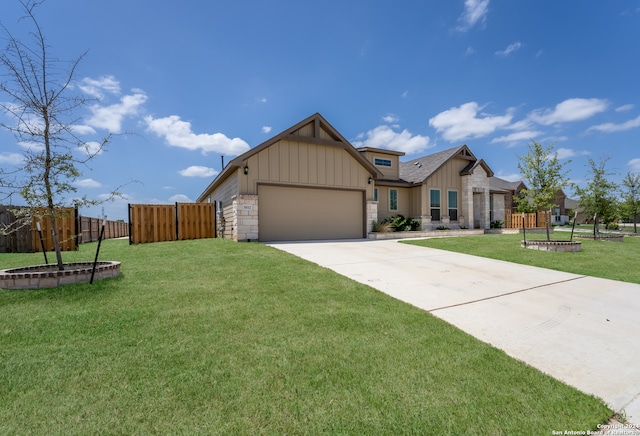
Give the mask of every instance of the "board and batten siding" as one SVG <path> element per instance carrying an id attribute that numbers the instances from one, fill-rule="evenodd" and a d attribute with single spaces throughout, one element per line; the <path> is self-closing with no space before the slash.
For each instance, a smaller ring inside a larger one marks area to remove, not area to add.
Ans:
<path id="1" fill-rule="evenodd" d="M 323 187 L 330 188 L 359 189 L 367 191 L 367 198 L 372 199 L 373 193 L 373 185 L 368 184 L 369 172 L 343 148 L 286 140 L 282 140 L 252 156 L 247 160 L 248 174 L 245 175 L 242 168 L 240 174 L 240 191 L 244 194 L 257 194 L 257 183 L 264 183 Z"/>
<path id="2" fill-rule="evenodd" d="M 238 175 L 240 170 L 231 173 L 224 182 L 223 182 L 212 192 L 208 198 L 210 203 L 217 202 L 221 202 L 225 208 L 230 203 L 233 196 L 238 195 Z"/>
<path id="3" fill-rule="evenodd" d="M 462 211 L 460 202 L 462 187 L 460 172 L 469 164 L 468 160 L 454 158 L 445 163 L 442 167 L 427 179 L 423 192 L 422 211 L 423 215 L 430 215 L 430 189 L 439 189 L 441 202 L 441 215 L 444 216 L 449 207 L 448 202 L 448 191 L 458 191 L 458 215 L 468 215 Z"/>

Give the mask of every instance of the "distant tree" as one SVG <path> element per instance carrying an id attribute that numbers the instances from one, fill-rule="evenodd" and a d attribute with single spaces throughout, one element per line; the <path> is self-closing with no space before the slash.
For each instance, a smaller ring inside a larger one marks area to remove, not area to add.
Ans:
<path id="1" fill-rule="evenodd" d="M 607 177 L 613 175 L 606 170 L 606 164 L 610 157 L 601 157 L 599 162 L 589 159 L 590 172 L 591 176 L 585 188 L 576 187 L 576 193 L 579 198 L 579 209 L 588 216 L 595 217 L 594 227 L 598 233 L 598 222 L 603 222 L 608 229 L 609 224 L 617 220 L 619 213 L 617 194 L 618 186 Z"/>
<path id="2" fill-rule="evenodd" d="M 78 167 L 93 159 L 109 141 L 109 137 L 102 140 L 97 147 L 90 147 L 78 137 L 74 126 L 77 122 L 76 111 L 88 104 L 91 100 L 73 94 L 72 82 L 75 78 L 77 69 L 85 54 L 67 63 L 49 55 L 49 46 L 35 15 L 35 9 L 43 2 L 34 0 L 20 1 L 25 13 L 23 19 L 31 26 L 29 43 L 25 43 L 14 36 L 4 24 L 0 24 L 6 40 L 6 46 L 0 54 L 0 86 L 0 109 L 11 121 L 11 125 L 0 121 L 0 126 L 12 132 L 21 146 L 25 148 L 22 164 L 14 171 L 0 169 L 0 189 L 7 197 L 17 192 L 24 198 L 32 215 L 39 213 L 51 220 L 57 265 L 60 270 L 64 269 L 61 253 L 57 222 L 60 207 L 89 205 L 99 203 L 85 198 L 66 198 L 76 192 L 73 182 L 82 175 Z"/>
<path id="3" fill-rule="evenodd" d="M 571 161 L 560 162 L 556 152 L 554 152 L 555 144 L 545 146 L 533 140 L 528 146 L 529 151 L 527 155 L 518 157 L 518 166 L 528 187 L 527 189 L 522 190 L 523 198 L 518 205 L 518 209 L 525 210 L 527 206 L 520 203 L 526 201 L 530 207 L 539 212 L 549 212 L 552 208 L 557 207 L 556 200 L 556 192 L 568 185 L 568 171 L 564 167 Z M 549 220 L 545 220 L 547 241 L 550 241 Z"/>
<path id="4" fill-rule="evenodd" d="M 623 187 L 625 188 L 622 192 L 623 203 L 622 204 L 621 210 L 623 217 L 632 220 L 634 225 L 634 233 L 637 233 L 637 218 L 640 213 L 640 174 L 634 174 L 628 172 L 622 182 Z"/>

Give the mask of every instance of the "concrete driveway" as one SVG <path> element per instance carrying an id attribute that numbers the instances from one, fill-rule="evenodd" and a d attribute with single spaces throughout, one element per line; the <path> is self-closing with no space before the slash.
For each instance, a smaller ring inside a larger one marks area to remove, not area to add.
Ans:
<path id="1" fill-rule="evenodd" d="M 399 243 L 395 241 L 354 240 L 348 241 L 294 242 L 273 243 L 269 245 L 326 267 L 340 274 L 377 289 L 395 298 L 421 308 L 540 370 L 581 390 L 601 398 L 617 411 L 624 410 L 630 422 L 640 425 L 640 285 L 583 276 Z"/>

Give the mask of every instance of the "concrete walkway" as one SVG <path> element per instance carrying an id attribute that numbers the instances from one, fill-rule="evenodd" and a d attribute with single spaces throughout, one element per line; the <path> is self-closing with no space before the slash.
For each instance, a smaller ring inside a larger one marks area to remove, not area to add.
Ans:
<path id="1" fill-rule="evenodd" d="M 351 241 L 332 241 L 273 243 L 269 245 L 326 267 L 340 274 L 377 289 L 393 297 L 423 309 L 538 369 L 583 391 L 601 398 L 617 411 L 624 410 L 631 423 L 640 424 L 640 289 L 640 285 L 577 275 L 400 243 L 394 240 L 381 241 L 355 240 Z"/>

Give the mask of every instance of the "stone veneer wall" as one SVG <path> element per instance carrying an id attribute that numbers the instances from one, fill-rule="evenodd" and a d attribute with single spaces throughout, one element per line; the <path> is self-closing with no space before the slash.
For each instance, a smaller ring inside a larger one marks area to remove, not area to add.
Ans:
<path id="1" fill-rule="evenodd" d="M 378 220 L 378 201 L 367 201 L 366 208 L 366 230 L 367 234 L 371 232 L 373 226 L 373 222 Z"/>
<path id="2" fill-rule="evenodd" d="M 233 238 L 234 241 L 246 241 L 259 239 L 258 220 L 258 195 L 237 195 L 232 198 L 233 204 L 233 229 L 234 227 Z"/>

